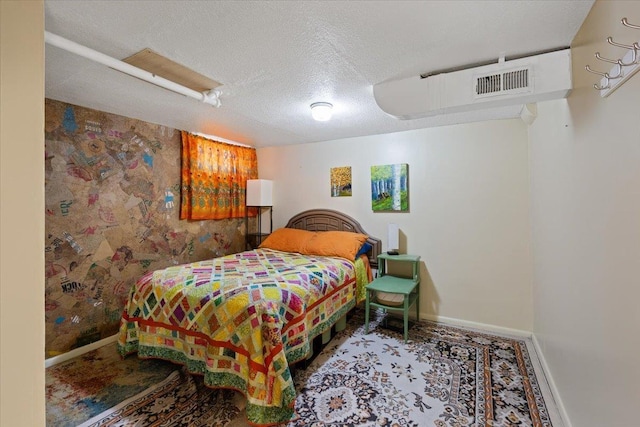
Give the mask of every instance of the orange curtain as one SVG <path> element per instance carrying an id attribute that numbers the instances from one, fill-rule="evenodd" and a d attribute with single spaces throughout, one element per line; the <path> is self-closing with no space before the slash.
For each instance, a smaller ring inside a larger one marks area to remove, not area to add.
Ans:
<path id="1" fill-rule="evenodd" d="M 257 178 L 257 157 L 255 148 L 237 146 L 215 141 L 182 131 L 181 203 L 180 218 L 193 220 L 212 219 L 243 218 L 245 214 L 245 202 L 246 180 Z"/>

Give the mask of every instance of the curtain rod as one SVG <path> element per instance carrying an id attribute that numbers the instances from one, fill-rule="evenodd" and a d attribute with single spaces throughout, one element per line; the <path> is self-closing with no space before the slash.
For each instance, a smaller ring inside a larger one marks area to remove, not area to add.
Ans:
<path id="1" fill-rule="evenodd" d="M 247 144 L 238 142 L 220 137 L 199 132 L 189 132 L 195 135 L 200 136 L 213 141 L 217 142 L 221 142 L 242 147 L 251 148 L 256 148 L 252 146 Z"/>

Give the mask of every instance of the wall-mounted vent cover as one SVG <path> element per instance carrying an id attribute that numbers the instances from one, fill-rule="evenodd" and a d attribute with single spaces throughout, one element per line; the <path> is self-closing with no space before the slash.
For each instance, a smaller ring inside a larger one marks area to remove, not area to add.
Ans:
<path id="1" fill-rule="evenodd" d="M 506 72 L 489 74 L 480 76 L 476 76 L 475 93 L 475 98 L 481 98 L 489 96 L 505 94 L 524 93 L 531 92 L 530 82 L 529 78 L 530 72 L 530 67 Z"/>
<path id="2" fill-rule="evenodd" d="M 373 86 L 375 100 L 382 110 L 394 117 L 404 120 L 416 119 L 441 114 L 463 113 L 475 110 L 496 108 L 528 104 L 567 97 L 572 88 L 571 57 L 570 48 L 481 66 L 434 74 L 412 76 L 395 80 L 387 80 Z"/>

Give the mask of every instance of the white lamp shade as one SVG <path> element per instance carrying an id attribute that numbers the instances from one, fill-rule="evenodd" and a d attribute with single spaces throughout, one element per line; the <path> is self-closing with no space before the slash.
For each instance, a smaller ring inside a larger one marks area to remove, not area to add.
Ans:
<path id="1" fill-rule="evenodd" d="M 273 181 L 261 179 L 254 180 L 247 180 L 246 193 L 246 206 L 273 206 L 272 197 Z"/>
<path id="2" fill-rule="evenodd" d="M 395 250 L 399 249 L 399 228 L 398 224 L 392 223 L 388 223 L 388 231 L 387 250 Z"/>

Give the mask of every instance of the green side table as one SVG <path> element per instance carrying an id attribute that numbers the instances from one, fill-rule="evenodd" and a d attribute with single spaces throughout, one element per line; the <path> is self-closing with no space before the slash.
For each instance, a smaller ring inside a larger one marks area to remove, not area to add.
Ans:
<path id="1" fill-rule="evenodd" d="M 408 315 L 410 306 L 415 303 L 416 307 L 416 318 L 419 319 L 419 293 L 420 287 L 419 266 L 420 256 L 407 254 L 393 255 L 383 253 L 378 256 L 378 266 L 379 268 L 377 278 L 370 283 L 365 288 L 366 292 L 365 311 L 365 333 L 368 333 L 369 325 L 370 307 L 376 307 L 386 310 L 399 311 L 403 311 L 404 329 L 404 341 L 407 342 L 408 334 Z M 412 277 L 401 277 L 388 274 L 387 262 L 403 262 L 412 264 Z M 376 293 L 383 293 L 395 298 L 389 298 L 389 300 L 397 300 L 399 303 L 391 302 L 387 302 L 378 297 Z"/>

